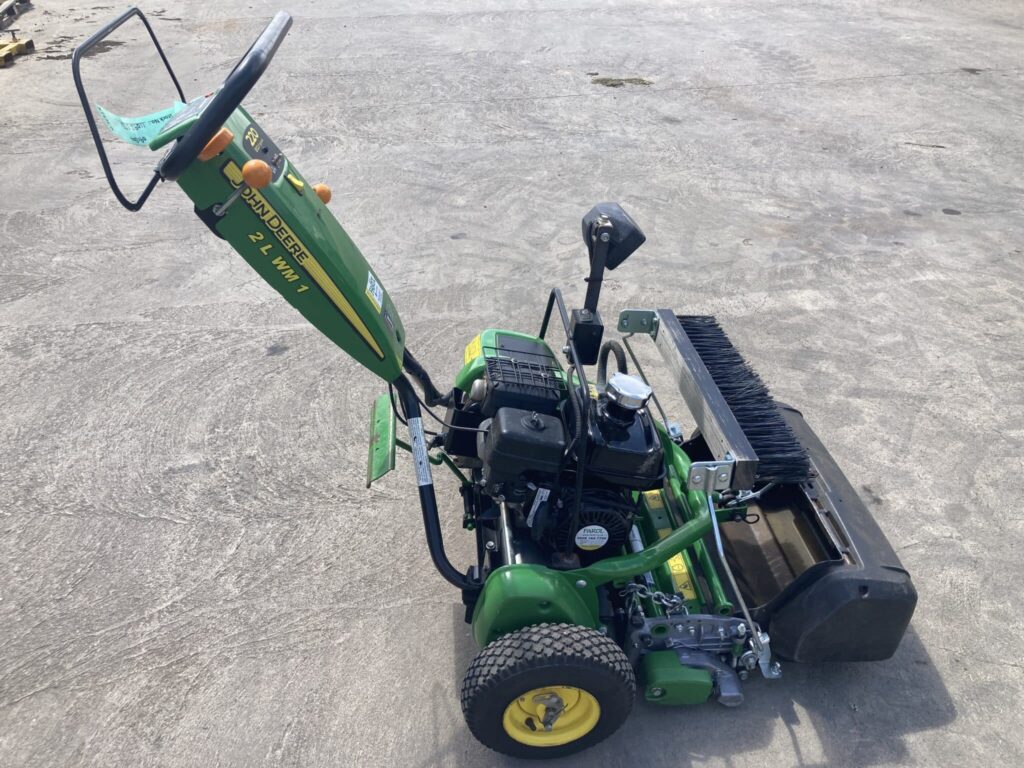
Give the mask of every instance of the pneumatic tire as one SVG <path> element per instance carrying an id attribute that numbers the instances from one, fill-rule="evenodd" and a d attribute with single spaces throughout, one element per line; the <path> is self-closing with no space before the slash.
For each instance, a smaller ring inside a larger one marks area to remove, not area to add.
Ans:
<path id="1" fill-rule="evenodd" d="M 531 759 L 563 757 L 585 749 L 610 736 L 628 718 L 635 697 L 636 685 L 634 672 L 623 650 L 608 637 L 592 629 L 572 624 L 542 624 L 519 629 L 492 642 L 477 655 L 466 673 L 461 690 L 461 708 L 472 734 L 484 745 L 502 754 Z M 555 710 L 562 707 L 548 730 L 541 720 L 552 702 Z"/>

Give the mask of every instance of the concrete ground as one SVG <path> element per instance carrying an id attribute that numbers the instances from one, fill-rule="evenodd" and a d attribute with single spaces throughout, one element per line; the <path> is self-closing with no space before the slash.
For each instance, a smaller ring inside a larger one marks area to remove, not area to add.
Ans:
<path id="1" fill-rule="evenodd" d="M 464 344 L 484 326 L 536 329 L 550 285 L 580 301 L 584 263 L 578 219 L 597 200 L 620 200 L 647 232 L 649 242 L 605 284 L 605 316 L 632 305 L 715 313 L 781 398 L 802 408 L 885 529 L 920 590 L 918 612 L 898 654 L 888 663 L 787 668 L 780 683 L 751 682 L 741 709 L 662 710 L 640 703 L 620 733 L 566 766 L 1017 765 L 1024 763 L 1021 640 L 1024 302 L 1024 153 L 1022 149 L 1024 12 L 1015 0 L 844 2 L 589 2 L 320 2 L 289 0 L 296 25 L 247 105 L 307 176 L 333 185 L 332 208 L 367 255 L 402 310 L 411 346 L 441 382 L 456 371 Z M 123 5 L 41 1 L 14 25 L 35 38 L 39 50 L 0 72 L 0 130 L 4 153 L 0 278 L 0 766 L 487 766 L 511 764 L 476 744 L 462 724 L 457 687 L 474 650 L 456 594 L 431 568 L 424 544 L 409 466 L 364 491 L 368 404 L 382 386 L 323 339 L 197 221 L 179 190 L 161 187 L 139 215 L 121 210 L 105 185 L 70 78 L 70 50 Z M 282 1 L 144 2 L 190 96 L 214 88 Z M 171 91 L 124 45 L 86 62 L 96 90 L 124 115 L 169 105 Z M 438 477 L 453 559 L 469 562 L 451 483 Z M 141 150 L 118 155 L 120 172 L 154 160 Z M 648 83 L 611 86 L 600 78 L 640 78 Z"/>

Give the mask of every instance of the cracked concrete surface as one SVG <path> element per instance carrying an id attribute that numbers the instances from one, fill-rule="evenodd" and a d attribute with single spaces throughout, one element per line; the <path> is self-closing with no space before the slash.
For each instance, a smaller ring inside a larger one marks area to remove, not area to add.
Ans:
<path id="1" fill-rule="evenodd" d="M 742 708 L 660 709 L 638 703 L 625 729 L 569 765 L 856 766 L 1014 764 L 1024 762 L 1020 634 L 1022 424 L 1024 153 L 1020 152 L 1024 11 L 1011 0 L 912 2 L 548 2 L 288 2 L 296 25 L 246 105 L 307 176 L 334 186 L 333 210 L 365 252 L 402 311 L 411 347 L 440 382 L 456 371 L 464 344 L 483 326 L 535 329 L 550 285 L 582 298 L 579 217 L 597 200 L 620 200 L 646 231 L 649 243 L 605 283 L 605 316 L 631 305 L 714 313 L 782 399 L 800 407 L 877 517 L 920 589 L 919 610 L 898 655 L 886 664 L 787 667 L 780 683 L 751 682 Z M 368 492 L 363 489 L 369 402 L 382 388 L 312 329 L 194 218 L 182 193 L 162 187 L 139 215 L 122 211 L 105 186 L 70 79 L 70 50 L 122 6 L 52 1 L 34 7 L 16 23 L 39 48 L 0 73 L 0 132 L 5 153 L 0 263 L 0 766 L 509 765 L 474 742 L 460 720 L 457 685 L 474 649 L 455 594 L 429 566 L 411 471 L 406 465 Z M 189 96 L 215 87 L 282 1 L 167 2 L 143 2 Z M 125 44 L 87 61 L 90 84 L 122 115 L 152 111 L 171 102 L 165 82 Z M 450 482 L 438 476 L 449 545 L 458 563 L 471 554 Z M 152 157 L 118 150 L 118 169 L 135 182 Z"/>

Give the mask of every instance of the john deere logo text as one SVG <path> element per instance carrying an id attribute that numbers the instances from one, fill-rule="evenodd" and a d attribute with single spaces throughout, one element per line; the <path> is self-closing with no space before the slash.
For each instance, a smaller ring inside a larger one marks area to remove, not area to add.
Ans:
<path id="1" fill-rule="evenodd" d="M 269 259 L 284 279 L 290 283 L 302 280 L 301 275 L 276 250 L 280 248 L 295 260 L 301 270 L 307 274 L 345 318 L 352 327 L 380 359 L 384 358 L 383 351 L 350 303 L 319 262 L 310 252 L 260 192 L 245 186 L 241 196 L 249 208 L 279 242 L 267 241 L 263 232 L 257 231 L 249 235 L 250 241 L 258 245 L 260 253 Z M 229 160 L 222 168 L 223 176 L 236 188 L 243 184 L 242 171 L 235 162 Z M 310 287 L 304 283 L 296 287 L 296 292 L 302 293 Z"/>

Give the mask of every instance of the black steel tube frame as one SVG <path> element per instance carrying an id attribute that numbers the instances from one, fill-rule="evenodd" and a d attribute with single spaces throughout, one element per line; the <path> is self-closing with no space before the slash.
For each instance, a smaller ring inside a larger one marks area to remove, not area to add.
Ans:
<path id="1" fill-rule="evenodd" d="M 136 7 L 131 7 L 98 30 L 74 50 L 72 58 L 72 71 L 74 82 L 88 122 L 89 128 L 101 162 L 105 176 L 117 200 L 128 210 L 134 212 L 140 210 L 161 178 L 157 172 L 138 198 L 134 201 L 129 200 L 122 192 L 116 182 L 82 81 L 80 68 L 82 59 L 86 53 L 133 17 L 138 17 L 145 27 L 174 85 L 181 100 L 185 101 L 184 93 L 154 32 L 144 14 Z"/>
<path id="2" fill-rule="evenodd" d="M 419 486 L 419 496 L 427 545 L 433 562 L 440 574 L 453 585 L 464 591 L 477 591 L 480 585 L 458 570 L 449 560 L 445 551 L 434 487 L 430 477 L 429 461 L 426 461 L 426 481 L 421 480 Z M 397 393 L 399 402 L 410 427 L 411 445 L 416 449 L 416 436 L 413 432 L 413 424 L 419 424 L 422 415 L 418 398 L 411 382 L 403 374 L 392 382 Z M 421 426 L 419 439 L 422 443 L 424 439 Z M 414 449 L 414 462 L 418 458 Z M 423 445 L 424 456 L 427 448 Z"/>
<path id="3" fill-rule="evenodd" d="M 449 405 L 448 399 L 440 394 L 427 372 L 410 351 L 406 347 L 403 351 L 403 368 L 420 386 L 423 391 L 426 404 L 432 407 L 438 405 Z"/>
<path id="4" fill-rule="evenodd" d="M 551 290 L 540 329 L 539 338 L 544 339 L 549 323 L 553 307 L 557 306 L 565 330 L 569 361 L 575 370 L 583 396 L 572 384 L 570 375 L 567 385 L 576 407 L 579 432 L 574 448 L 577 458 L 575 497 L 573 507 L 573 523 L 570 530 L 578 529 L 583 489 L 586 451 L 581 449 L 579 442 L 587 440 L 589 411 L 587 407 L 588 403 L 589 384 L 577 353 L 570 329 L 569 318 L 560 289 L 556 287 Z M 566 551 L 571 552 L 574 541 L 572 536 L 568 536 Z"/>
<path id="5" fill-rule="evenodd" d="M 610 234 L 612 226 L 609 220 L 602 216 L 589 234 L 593 244 L 590 249 L 590 273 L 586 280 L 587 284 L 584 307 L 592 313 L 596 313 L 602 286 L 608 253 L 610 248 L 609 242 L 601 239 L 602 234 Z"/>

